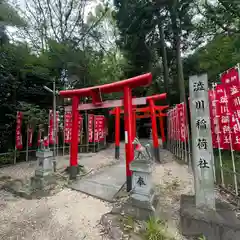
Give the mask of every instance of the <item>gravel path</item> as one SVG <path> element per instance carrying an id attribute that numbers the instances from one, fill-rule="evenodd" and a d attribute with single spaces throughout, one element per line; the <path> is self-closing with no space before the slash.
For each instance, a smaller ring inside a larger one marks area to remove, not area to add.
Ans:
<path id="1" fill-rule="evenodd" d="M 114 157 L 113 147 L 111 145 L 111 147 L 105 150 L 103 150 L 97 153 L 82 153 L 78 155 L 78 160 L 79 164 L 82 164 L 87 170 L 94 169 L 98 169 L 111 164 L 115 162 Z M 37 165 L 37 161 L 28 161 L 30 162 L 25 162 L 17 164 L 12 166 L 1 168 L 0 169 L 0 177 L 5 176 L 9 176 L 14 179 L 22 179 L 29 178 L 34 175 L 34 171 L 35 171 Z M 69 166 L 69 155 L 64 155 L 66 156 L 59 156 L 57 159 L 57 167 L 58 169 L 62 169 L 68 166 Z"/>
<path id="2" fill-rule="evenodd" d="M 1 214 L 0 227 L 0 238 L 5 240 L 10 239 L 18 240 L 22 239 L 27 240 L 58 240 L 62 239 L 75 240 L 88 239 L 90 240 L 107 239 L 100 236 L 101 234 L 101 229 L 98 222 L 102 215 L 110 210 L 110 206 L 101 201 L 85 195 L 65 188 L 63 191 L 50 198 L 45 198 L 38 200 L 33 200 L 29 201 L 24 199 L 18 199 L 14 201 L 8 201 L 5 206 L 0 207 Z"/>
<path id="3" fill-rule="evenodd" d="M 89 197 L 84 194 L 68 189 L 64 189 L 60 192 L 53 196 L 36 200 L 27 200 L 15 197 L 9 193 L 2 190 L 0 192 L 0 210 L 1 214 L 0 221 L 0 239 L 5 240 L 53 240 L 59 240 L 63 239 L 70 240 L 98 240 L 107 238 L 101 234 L 101 229 L 99 222 L 101 216 L 111 210 L 111 205 L 97 199 Z M 109 149 L 95 154 L 81 154 L 80 163 L 84 165 L 88 170 L 91 169 L 97 170 L 114 162 L 113 157 L 113 152 Z M 9 176 L 13 178 L 28 178 L 33 175 L 36 166 L 36 162 L 31 162 L 0 169 L 0 177 L 5 176 Z M 58 165 L 60 168 L 68 165 L 68 157 L 58 159 Z"/>
<path id="4" fill-rule="evenodd" d="M 165 150 L 161 150 L 161 155 L 163 158 L 165 163 L 160 165 L 158 163 L 155 167 L 153 174 L 153 179 L 154 183 L 158 186 L 158 190 L 160 193 L 160 202 L 158 210 L 157 208 L 158 215 L 160 219 L 166 221 L 168 232 L 177 240 L 186 240 L 179 232 L 179 223 L 180 217 L 179 213 L 180 207 L 180 198 L 181 194 L 194 194 L 194 181 L 193 176 L 186 165 L 181 165 L 174 160 L 174 156 L 169 152 Z"/>

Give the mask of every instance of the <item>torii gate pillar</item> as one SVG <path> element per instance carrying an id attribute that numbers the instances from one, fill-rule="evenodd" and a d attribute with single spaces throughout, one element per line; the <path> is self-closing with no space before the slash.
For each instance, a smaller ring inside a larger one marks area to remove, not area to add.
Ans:
<path id="1" fill-rule="evenodd" d="M 116 107 L 115 110 L 115 159 L 119 159 L 120 155 L 120 110 L 121 112 L 120 107 Z"/>
<path id="2" fill-rule="evenodd" d="M 162 93 L 164 94 L 160 94 L 152 96 L 147 97 L 147 99 L 149 103 L 150 111 L 151 114 L 152 130 L 153 146 L 155 158 L 156 161 L 160 162 L 159 145 L 158 136 L 157 125 L 155 109 L 155 101 L 157 100 L 161 100 L 166 99 L 166 93 Z"/>
<path id="3" fill-rule="evenodd" d="M 75 143 L 70 145 L 70 179 L 74 179 L 78 172 L 78 160 L 77 162 L 78 157 L 78 138 L 79 126 L 78 119 L 79 111 L 78 113 L 79 97 L 77 96 L 73 96 L 72 99 L 72 132 L 71 130 L 72 143 Z M 75 144 L 76 142 L 77 144 Z"/>
<path id="4" fill-rule="evenodd" d="M 132 160 L 133 162 L 134 156 L 134 150 L 132 142 L 133 140 L 133 124 L 132 119 L 133 121 L 132 114 L 132 92 L 130 88 L 129 87 L 125 87 L 124 90 L 124 119 L 125 137 L 125 141 L 126 157 L 126 161 L 128 161 L 128 163 L 126 165 L 127 185 L 127 191 L 129 192 L 132 188 L 132 173 L 129 167 L 129 166 Z"/>

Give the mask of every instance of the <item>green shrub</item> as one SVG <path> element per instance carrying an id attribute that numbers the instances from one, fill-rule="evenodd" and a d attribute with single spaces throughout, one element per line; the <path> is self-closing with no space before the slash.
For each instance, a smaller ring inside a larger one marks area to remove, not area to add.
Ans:
<path id="1" fill-rule="evenodd" d="M 145 231 L 144 236 L 146 240 L 174 240 L 174 238 L 168 235 L 170 234 L 166 231 L 166 227 L 165 225 L 161 220 L 153 218 L 150 218 L 146 223 L 146 227 Z"/>

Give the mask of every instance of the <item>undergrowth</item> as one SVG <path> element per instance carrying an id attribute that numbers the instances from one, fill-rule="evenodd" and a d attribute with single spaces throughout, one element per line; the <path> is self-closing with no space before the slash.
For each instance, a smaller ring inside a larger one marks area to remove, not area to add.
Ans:
<path id="1" fill-rule="evenodd" d="M 147 240 L 176 240 L 175 238 L 171 236 L 169 232 L 168 233 L 167 228 L 164 222 L 159 219 L 153 218 L 151 218 L 146 222 L 146 226 L 144 234 L 144 239 Z M 207 240 L 205 236 L 204 237 L 203 235 L 199 237 L 198 240 Z"/>
<path id="2" fill-rule="evenodd" d="M 202 236 L 197 239 L 199 240 L 207 240 L 205 236 Z"/>
<path id="3" fill-rule="evenodd" d="M 144 239 L 149 240 L 175 240 L 174 238 L 170 236 L 170 235 L 167 231 L 166 227 L 163 221 L 160 220 L 155 218 L 151 218 L 146 222 L 146 226 L 144 234 Z"/>

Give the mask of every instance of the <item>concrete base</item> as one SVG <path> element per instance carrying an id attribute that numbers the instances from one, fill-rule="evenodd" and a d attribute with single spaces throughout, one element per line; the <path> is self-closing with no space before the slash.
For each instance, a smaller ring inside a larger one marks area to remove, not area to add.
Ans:
<path id="1" fill-rule="evenodd" d="M 70 166 L 69 169 L 69 176 L 70 180 L 76 180 L 77 176 L 79 172 L 79 168 L 77 164 L 76 166 Z"/>
<path id="2" fill-rule="evenodd" d="M 158 197 L 155 195 L 153 195 L 153 198 L 151 202 L 145 201 L 140 201 L 135 199 L 131 197 L 125 202 L 120 206 L 116 206 L 112 209 L 112 213 L 115 214 L 120 214 L 124 213 L 124 214 L 132 217 L 138 220 L 141 220 L 146 221 L 151 217 L 156 217 L 155 212 L 158 202 Z"/>
<path id="3" fill-rule="evenodd" d="M 119 159 L 120 157 L 120 147 L 119 146 L 115 146 L 115 159 Z"/>
<path id="4" fill-rule="evenodd" d="M 52 175 L 46 175 L 48 176 L 40 177 L 42 176 L 37 176 L 31 177 L 31 189 L 34 190 L 41 190 L 45 188 L 45 187 L 56 183 L 56 178 Z"/>
<path id="5" fill-rule="evenodd" d="M 132 176 L 127 176 L 126 182 L 127 188 L 127 192 L 130 192 L 132 189 Z"/>
<path id="6" fill-rule="evenodd" d="M 216 200 L 216 211 L 204 209 L 197 209 L 195 205 L 195 197 L 193 196 L 182 195 L 181 198 L 180 212 L 181 224 L 181 230 L 183 235 L 191 237 L 197 237 L 203 235 L 208 240 L 240 240 L 240 222 L 237 218 L 235 212 L 231 208 L 230 204 Z"/>
<path id="7" fill-rule="evenodd" d="M 160 156 L 159 147 L 153 147 L 154 152 L 154 156 L 155 160 L 156 161 L 160 163 L 161 161 L 160 160 Z"/>

